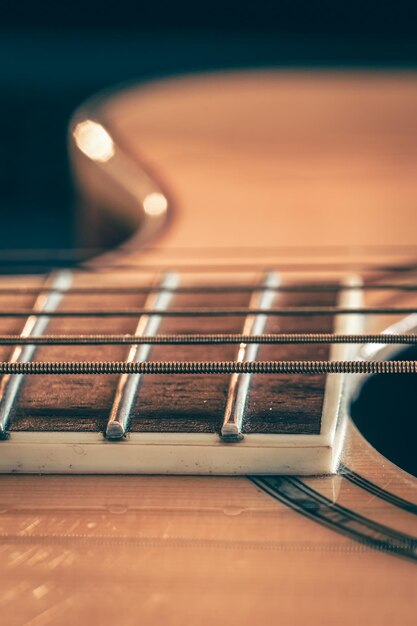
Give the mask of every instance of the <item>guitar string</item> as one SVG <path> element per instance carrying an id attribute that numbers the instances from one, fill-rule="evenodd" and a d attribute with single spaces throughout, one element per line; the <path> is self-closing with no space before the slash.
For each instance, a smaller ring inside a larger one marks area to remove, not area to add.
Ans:
<path id="1" fill-rule="evenodd" d="M 57 344 L 66 345 L 85 345 L 128 344 L 132 345 L 140 343 L 155 344 L 171 344 L 250 343 L 274 343 L 278 344 L 293 343 L 383 343 L 413 344 L 417 341 L 412 334 L 392 335 L 337 335 L 330 333 L 287 333 L 285 334 L 272 334 L 253 337 L 240 334 L 178 335 L 173 335 L 146 337 L 139 338 L 125 335 L 99 336 L 47 336 L 36 338 L 24 338 L 16 336 L 5 336 L 1 337 L 0 345 L 22 344 L 32 342 L 32 344 L 45 345 Z M 278 315 L 304 315 L 369 314 L 415 313 L 417 309 L 408 307 L 398 308 L 364 308 L 356 309 L 336 307 L 322 307 L 318 308 L 300 307 L 290 307 L 283 309 L 253 309 L 209 310 L 199 309 L 156 311 L 142 309 L 119 311 L 52 311 L 47 313 L 51 317 L 89 317 L 94 316 L 105 317 L 150 315 L 154 314 L 176 316 L 210 316 L 259 314 Z M 25 316 L 30 312 L 26 311 L 0 311 L 0 316 Z"/>
<path id="2" fill-rule="evenodd" d="M 116 361 L 101 361 L 41 362 L 0 362 L 0 375 L 12 374 L 25 375 L 109 375 L 118 374 L 191 375 L 246 374 L 304 374 L 308 375 L 325 374 L 417 374 L 417 360 L 389 361 L 303 361 L 287 360 L 283 361 L 157 361 L 136 362 Z"/>
<path id="3" fill-rule="evenodd" d="M 203 263 L 195 264 L 175 262 L 175 266 L 165 263 L 158 264 L 138 263 L 103 262 L 99 265 L 87 264 L 67 265 L 58 262 L 54 264 L 46 262 L 35 265 L 30 260 L 26 263 L 14 265 L 0 260 L 0 268 L 6 268 L 9 272 L 12 268 L 16 273 L 27 272 L 31 274 L 41 273 L 46 270 L 55 269 L 70 269 L 75 272 L 99 275 L 106 271 L 117 271 L 141 273 L 150 273 L 175 271 L 185 273 L 214 273 L 219 271 L 229 273 L 256 272 L 265 272 L 274 270 L 282 272 L 335 272 L 344 273 L 354 270 L 377 272 L 407 273 L 417 270 L 417 262 L 401 265 L 386 265 L 379 263 L 347 262 L 319 262 L 309 261 L 294 263 L 268 263 L 264 261 L 247 263 L 235 263 L 228 265 L 224 263 Z"/>
<path id="4" fill-rule="evenodd" d="M 350 315 L 405 315 L 417 313 L 417 307 L 370 307 L 350 308 L 334 306 L 322 306 L 316 307 L 301 306 L 297 307 L 287 307 L 263 309 L 246 307 L 232 308 L 206 308 L 202 307 L 196 308 L 178 308 L 161 311 L 143 308 L 127 309 L 101 309 L 48 311 L 48 316 L 57 318 L 62 317 L 68 318 L 83 317 L 89 318 L 94 317 L 138 317 L 142 315 L 159 315 L 167 317 L 237 317 L 251 315 L 259 315 L 265 313 L 269 316 L 291 316 L 298 317 L 321 316 Z M 13 318 L 26 317 L 30 315 L 39 316 L 43 314 L 26 309 L 20 309 L 8 310 L 2 309 L 0 313 L 0 318 Z"/>
<path id="5" fill-rule="evenodd" d="M 417 334 L 412 333 L 400 334 L 390 334 L 386 333 L 374 334 L 344 334 L 322 333 L 270 333 L 255 335 L 232 333 L 228 334 L 218 333 L 208 333 L 206 334 L 170 334 L 148 335 L 139 336 L 134 334 L 82 334 L 60 335 L 48 335 L 24 337 L 20 335 L 0 335 L 0 346 L 19 345 L 63 345 L 67 346 L 88 345 L 140 345 L 144 344 L 155 345 L 197 345 L 258 344 L 284 345 L 289 344 L 386 344 L 411 345 L 417 344 Z"/>
<path id="6" fill-rule="evenodd" d="M 151 373 L 162 374 L 188 374 L 247 373 L 281 374 L 302 373 L 306 374 L 343 373 L 414 373 L 416 369 L 416 361 L 326 361 L 288 361 L 253 362 L 249 361 L 241 362 L 196 362 L 190 361 L 130 363 L 109 361 L 91 362 L 32 362 L 22 363 L 4 362 L 0 363 L 0 374 L 133 374 Z M 364 315 L 375 314 L 405 314 L 417 312 L 414 307 L 376 307 L 346 308 L 334 306 L 326 307 L 295 307 L 260 309 L 245 308 L 231 309 L 173 309 L 165 311 L 156 311 L 140 308 L 131 310 L 111 311 L 107 310 L 81 311 L 46 311 L 49 317 L 125 317 L 145 315 L 194 316 L 241 316 L 266 314 L 298 316 L 356 314 Z M 324 334 L 320 337 L 309 334 L 308 338 L 304 336 L 281 338 L 289 342 L 355 342 L 353 337 L 336 339 L 334 334 Z M 13 311 L 0 311 L 0 317 L 25 317 L 34 312 L 20 309 Z M 413 339 L 403 336 L 402 341 L 412 343 Z M 363 342 L 363 338 L 356 337 L 356 341 Z M 374 337 L 377 342 L 381 339 L 378 335 Z M 204 341 L 214 341 L 211 336 Z M 184 340 L 191 343 L 191 337 Z M 170 336 L 169 341 L 176 341 Z M 248 342 L 254 339 L 248 337 Z M 156 343 L 159 338 L 153 338 Z"/>
<path id="7" fill-rule="evenodd" d="M 152 245 L 141 247 L 142 251 L 167 254 L 195 255 L 200 258 L 202 254 L 214 254 L 218 256 L 225 253 L 233 257 L 239 252 L 246 256 L 250 253 L 259 252 L 263 254 L 295 254 L 301 255 L 301 249 L 299 245 L 266 246 L 207 246 L 203 248 L 183 247 L 168 248 Z M 417 246 L 413 244 L 357 244 L 353 245 L 345 244 L 327 244 L 318 246 L 311 245 L 302 247 L 302 255 L 309 255 L 326 256 L 325 252 L 338 253 L 344 251 L 357 256 L 370 255 L 379 255 L 383 252 L 390 252 L 390 254 L 406 255 L 408 253 L 417 251 Z M 67 258 L 83 258 L 87 256 L 96 256 L 110 251 L 108 249 L 99 247 L 53 248 L 5 248 L 0 251 L 0 259 L 25 259 L 35 260 L 39 258 L 58 259 Z"/>
<path id="8" fill-rule="evenodd" d="M 387 283 L 378 284 L 366 283 L 359 285 L 350 285 L 322 283 L 311 284 L 301 283 L 294 285 L 282 285 L 278 288 L 271 289 L 281 293 L 335 293 L 355 290 L 368 291 L 417 291 L 417 283 L 407 283 L 403 284 Z M 73 287 L 62 293 L 69 295 L 93 296 L 108 295 L 136 295 L 161 292 L 160 287 L 154 285 L 150 286 L 137 285 L 139 286 L 117 287 L 110 286 L 96 287 Z M 179 286 L 176 290 L 176 294 L 200 294 L 211 293 L 215 294 L 232 293 L 251 293 L 262 290 L 262 285 L 251 285 L 245 284 L 239 285 L 233 284 L 190 286 Z M 53 290 L 47 287 L 0 287 L 0 295 L 37 295 L 41 293 L 59 293 L 59 290 Z"/>

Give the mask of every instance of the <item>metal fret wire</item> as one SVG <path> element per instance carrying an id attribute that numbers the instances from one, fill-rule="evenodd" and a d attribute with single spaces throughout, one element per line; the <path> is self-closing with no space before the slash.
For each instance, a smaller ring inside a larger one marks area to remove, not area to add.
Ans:
<path id="1" fill-rule="evenodd" d="M 361 344 L 365 343 L 409 345 L 417 344 L 417 334 L 412 333 L 402 334 L 343 334 L 321 333 L 271 333 L 258 335 L 209 333 L 210 334 L 173 334 L 147 335 L 140 336 L 131 334 L 63 335 L 48 335 L 24 337 L 20 335 L 0 335 L 0 346 L 17 345 L 87 345 L 140 345 L 144 344 L 155 345 L 190 345 L 253 344 L 272 344 L 276 345 L 293 344 Z"/>
<path id="2" fill-rule="evenodd" d="M 45 362 L 0 362 L 0 375 L 10 374 L 27 375 L 100 375 L 123 374 L 153 374 L 162 375 L 185 374 L 231 374 L 235 373 L 248 374 L 330 374 L 334 373 L 353 374 L 400 374 L 417 373 L 417 360 L 405 360 L 403 361 L 253 361 L 242 362 L 234 361 L 156 361 L 139 362 L 111 361 Z"/>
<path id="3" fill-rule="evenodd" d="M 33 312 L 40 312 L 39 316 L 30 315 L 27 319 L 22 330 L 20 337 L 27 339 L 33 334 L 40 337 L 49 324 L 49 317 L 45 314 L 45 310 L 52 310 L 59 306 L 66 288 L 70 286 L 72 278 L 71 273 L 65 271 L 51 275 L 48 280 L 52 285 L 60 290 L 57 294 L 53 289 L 47 294 L 39 294 L 36 299 L 33 305 Z M 2 378 L 0 386 L 0 439 L 7 438 L 7 429 L 11 419 L 14 406 L 17 400 L 22 382 L 22 378 L 7 375 Z M 10 363 L 15 363 L 32 362 L 36 351 L 36 344 L 24 344 L 16 345 L 10 358 Z"/>
<path id="4" fill-rule="evenodd" d="M 120 439 L 125 435 L 130 418 L 133 405 L 135 401 L 141 379 L 140 375 L 134 375 L 122 374 L 119 379 L 106 429 L 106 438 L 111 439 Z M 157 309 L 161 311 L 167 308 L 178 284 L 178 278 L 176 274 L 168 273 L 159 282 L 163 290 L 149 294 L 144 308 Z M 136 337 L 147 335 L 152 336 L 157 333 L 162 319 L 160 316 L 153 316 L 145 315 L 139 318 L 135 332 Z M 137 343 L 132 345 L 127 356 L 126 362 L 147 362 L 151 350 L 150 343 L 141 345 Z"/>
<path id="5" fill-rule="evenodd" d="M 356 315 L 382 315 L 413 314 L 417 313 L 417 307 L 372 307 L 348 308 L 333 306 L 312 307 L 302 306 L 293 307 L 262 309 L 256 308 L 190 308 L 172 309 L 161 311 L 143 308 L 131 309 L 123 309 L 71 310 L 45 311 L 49 317 L 125 317 L 138 317 L 142 315 L 159 315 L 169 317 L 226 317 L 231 316 L 235 317 L 265 314 L 275 316 L 313 316 Z M 14 318 L 43 315 L 43 313 L 24 309 L 9 310 L 0 310 L 0 318 Z"/>
<path id="6" fill-rule="evenodd" d="M 245 374 L 233 373 L 230 377 L 225 408 L 221 430 L 221 436 L 224 441 L 235 442 L 242 439 L 242 428 L 244 413 L 248 397 L 251 374 Z M 264 278 L 263 283 L 264 289 L 260 291 L 254 291 L 250 299 L 249 308 L 258 308 L 268 310 L 272 304 L 277 294 L 276 289 L 281 282 L 278 273 L 270 272 Z M 242 334 L 246 336 L 263 333 L 268 317 L 266 313 L 262 315 L 248 315 L 244 321 Z M 240 342 L 235 362 L 241 362 L 256 361 L 259 345 L 252 342 Z"/>

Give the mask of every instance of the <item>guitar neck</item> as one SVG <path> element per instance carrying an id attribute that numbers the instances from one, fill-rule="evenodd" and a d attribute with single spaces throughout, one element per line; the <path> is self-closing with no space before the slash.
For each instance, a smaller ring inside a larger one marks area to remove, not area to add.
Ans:
<path id="1" fill-rule="evenodd" d="M 10 310 L 11 320 L 3 317 L 1 330 L 25 338 L 51 336 L 48 345 L 16 346 L 11 358 L 5 346 L 4 355 L 12 361 L 125 362 L 231 362 L 289 360 L 327 360 L 331 344 L 281 344 L 278 353 L 274 342 L 260 346 L 249 340 L 254 335 L 316 332 L 331 333 L 335 330 L 332 307 L 337 307 L 343 294 L 344 302 L 355 302 L 357 290 L 340 290 L 337 284 L 310 283 L 310 292 L 300 283 L 284 283 L 276 271 L 206 274 L 176 271 L 159 272 L 150 280 L 146 273 L 112 271 L 60 272 L 44 284 L 33 281 L 31 289 L 23 278 L 13 283 L 17 292 L 30 291 L 13 302 L 15 306 L 28 305 L 34 290 L 39 289 L 41 294 L 33 300 L 27 323 Z M 249 375 L 210 375 L 158 375 L 141 377 L 137 375 L 29 377 L 22 386 L 21 379 L 3 378 L 2 417 L 3 431 L 12 438 L 27 433 L 76 433 L 118 439 L 142 434 L 184 437 L 207 437 L 220 443 L 251 438 L 294 436 L 319 438 L 323 435 L 322 416 L 327 376 L 318 373 L 309 377 L 307 397 L 304 374 L 275 376 L 271 386 L 269 376 L 256 376 L 249 389 Z M 167 336 L 164 345 L 94 345 L 94 338 L 115 335 L 140 338 Z M 206 334 L 206 343 L 178 343 L 179 335 L 198 337 Z M 312 304 L 330 309 L 327 315 L 303 315 Z M 84 345 L 61 345 L 59 340 L 84 337 Z M 4 293 L 5 307 L 10 306 L 10 295 Z"/>

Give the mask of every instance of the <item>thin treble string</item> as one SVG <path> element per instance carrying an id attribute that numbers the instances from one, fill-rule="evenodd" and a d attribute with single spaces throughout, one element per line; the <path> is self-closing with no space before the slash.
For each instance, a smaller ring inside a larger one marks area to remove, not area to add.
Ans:
<path id="1" fill-rule="evenodd" d="M 154 264 L 117 262 L 109 263 L 100 263 L 100 265 L 86 264 L 67 265 L 58 261 L 54 264 L 50 263 L 39 263 L 35 265 L 29 261 L 25 264 L 14 265 L 0 260 L 0 267 L 18 273 L 38 274 L 50 269 L 70 269 L 75 272 L 99 275 L 105 271 L 122 271 L 126 273 L 131 272 L 145 274 L 160 272 L 176 271 L 185 274 L 196 274 L 221 272 L 225 273 L 266 272 L 274 270 L 283 272 L 331 272 L 346 273 L 352 271 L 398 274 L 417 271 L 417 262 L 409 263 L 402 265 L 386 265 L 379 263 L 347 262 L 319 262 L 309 261 L 294 263 L 285 263 L 277 262 L 273 263 L 259 262 L 226 264 L 206 263 L 197 264 L 181 263 L 170 264 L 166 263 Z"/>
<path id="2" fill-rule="evenodd" d="M 137 317 L 143 315 L 158 315 L 168 317 L 235 317 L 266 314 L 270 316 L 290 316 L 299 317 L 322 316 L 351 315 L 405 315 L 417 313 L 417 307 L 372 307 L 350 308 L 333 306 L 311 307 L 293 307 L 262 309 L 246 308 L 194 308 L 168 309 L 163 311 L 155 310 L 149 310 L 145 308 L 113 310 L 106 309 L 86 310 L 69 310 L 47 311 L 48 317 L 76 318 L 98 318 Z M 42 313 L 29 311 L 25 309 L 18 309 L 14 310 L 0 310 L 0 318 L 14 318 L 43 315 Z"/>
<path id="3" fill-rule="evenodd" d="M 355 290 L 368 291 L 401 291 L 410 292 L 417 291 L 417 283 L 399 284 L 391 283 L 354 285 L 348 284 L 315 283 L 311 284 L 300 283 L 292 285 L 282 285 L 278 288 L 270 288 L 281 293 L 336 293 Z M 67 295 L 79 295 L 83 296 L 100 295 L 137 295 L 160 292 L 161 288 L 157 286 L 141 286 L 115 287 L 75 287 L 63 292 Z M 176 294 L 198 294 L 211 293 L 215 294 L 232 293 L 251 293 L 263 290 L 262 285 L 249 285 L 224 284 L 220 285 L 181 286 L 176 289 Z M 40 293 L 58 292 L 47 287 L 0 287 L 0 295 L 36 295 Z"/>
<path id="4" fill-rule="evenodd" d="M 226 255 L 235 256 L 239 254 L 246 256 L 253 254 L 271 255 L 300 256 L 310 255 L 321 257 L 343 252 L 352 256 L 366 256 L 387 254 L 392 255 L 404 255 L 417 252 L 417 246 L 413 244 L 363 244 L 359 245 L 339 244 L 329 244 L 325 245 L 316 245 L 304 246 L 294 245 L 272 246 L 209 246 L 202 248 L 185 247 L 167 248 L 153 245 L 143 246 L 140 250 L 161 254 L 169 254 L 194 255 L 199 258 L 203 255 L 216 255 L 217 257 Z M 82 259 L 109 252 L 109 250 L 101 247 L 57 248 L 12 248 L 0 250 L 0 259 L 34 260 L 47 258 L 48 260 L 61 259 Z"/>

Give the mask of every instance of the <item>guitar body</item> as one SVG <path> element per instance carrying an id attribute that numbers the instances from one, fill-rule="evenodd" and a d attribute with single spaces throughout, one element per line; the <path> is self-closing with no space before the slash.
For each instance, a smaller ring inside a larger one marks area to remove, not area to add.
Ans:
<path id="1" fill-rule="evenodd" d="M 394 265 L 412 260 L 416 241 L 417 81 L 414 74 L 314 73 L 259 72 L 192 77 L 133 88 L 89 102 L 75 114 L 71 127 L 72 157 L 85 213 L 79 219 L 88 244 L 129 238 L 121 247 L 90 262 L 103 283 L 133 285 L 146 274 L 158 279 L 164 266 L 203 276 L 207 284 L 220 278 L 228 285 L 239 269 L 245 281 L 259 279 L 260 267 L 300 267 L 293 275 L 333 282 L 342 263 L 345 276 L 373 277 L 371 264 Z M 319 476 L 111 475 L 72 475 L 2 474 L 0 508 L 2 566 L 1 617 L 6 626 L 87 623 L 135 625 L 178 624 L 327 624 L 408 625 L 415 624 L 414 598 L 417 590 L 417 478 L 384 455 L 362 435 L 367 419 L 346 420 L 341 456 L 333 474 Z M 34 429 L 24 415 L 41 415 L 46 424 L 73 414 L 102 432 L 117 380 L 104 377 L 87 388 L 85 377 L 77 378 L 67 388 L 52 376 L 48 387 L 28 377 L 8 440 L 0 443 L 0 454 L 19 431 Z M 150 402 L 180 414 L 181 406 L 217 406 L 226 395 L 200 376 L 171 388 L 171 397 L 152 378 L 142 397 L 151 422 Z M 414 307 L 415 292 L 384 291 L 366 293 L 366 306 Z M 50 332 L 115 332 L 114 320 L 84 320 L 82 328 L 72 320 L 52 320 Z M 376 315 L 366 319 L 365 332 L 379 333 L 396 323 L 399 332 L 412 331 L 417 325 L 412 316 Z M 63 346 L 43 349 L 42 360 L 88 360 L 94 347 L 79 347 L 69 357 Z M 385 346 L 354 346 L 354 358 L 388 354 Z M 292 387 L 283 381 L 279 398 L 284 413 L 293 411 Z M 112 295 L 103 300 L 92 294 L 83 307 L 114 306 Z M 242 306 L 231 296 L 218 294 L 209 305 Z M 221 333 L 221 325 L 193 319 L 193 328 Z M 199 346 L 198 360 L 216 359 L 216 347 Z M 207 306 L 207 301 L 188 294 L 179 306 Z M 386 430 L 406 429 L 408 423 L 394 414 Z M 178 348 L 158 346 L 158 354 L 176 359 Z M 19 320 L 3 324 L 1 332 L 19 333 Z M 347 406 L 364 381 L 354 378 Z M 108 347 L 99 347 L 93 356 L 108 359 Z M 81 296 L 69 296 L 69 309 L 78 307 Z M 126 346 L 118 346 L 115 359 L 126 359 Z M 305 395 L 300 395 L 306 416 L 312 414 Z M 228 347 L 223 359 L 234 358 L 236 346 Z M 185 332 L 180 321 L 166 332 Z M 310 346 L 306 357 L 314 359 L 318 347 Z M 18 278 L 26 284 L 39 284 L 39 279 Z M 413 420 L 414 406 L 410 406 L 405 420 Z M 116 332 L 130 332 L 120 321 Z M 191 358 L 182 346 L 179 357 Z M 45 465 L 52 458 L 45 447 Z M 94 285 L 90 277 L 78 284 Z M 131 295 L 127 306 L 138 304 Z M 4 361 L 11 355 L 2 347 Z M 72 446 L 72 454 L 85 454 Z"/>

